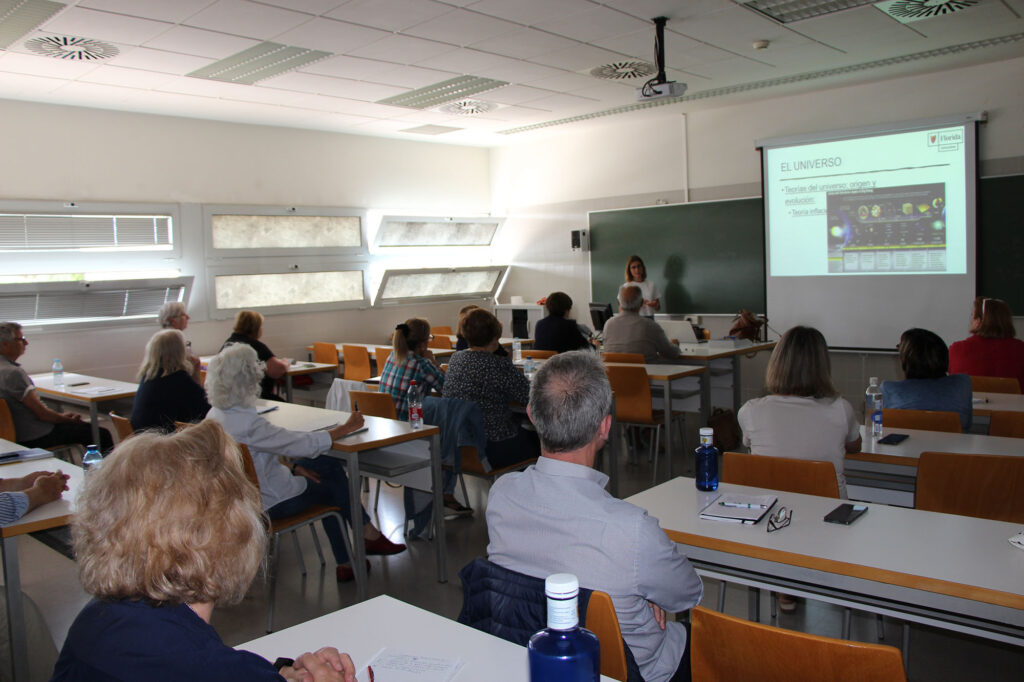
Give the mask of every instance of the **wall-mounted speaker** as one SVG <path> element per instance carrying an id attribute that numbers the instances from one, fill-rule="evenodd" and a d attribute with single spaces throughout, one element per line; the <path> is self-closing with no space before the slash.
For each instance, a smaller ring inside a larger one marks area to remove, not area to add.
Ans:
<path id="1" fill-rule="evenodd" d="M 571 230 L 571 248 L 574 250 L 581 250 L 585 252 L 590 250 L 590 243 L 589 232 L 586 230 Z"/>

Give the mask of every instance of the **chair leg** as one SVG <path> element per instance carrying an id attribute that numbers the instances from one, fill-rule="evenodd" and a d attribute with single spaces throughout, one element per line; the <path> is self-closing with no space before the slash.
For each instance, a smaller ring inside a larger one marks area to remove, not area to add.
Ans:
<path id="1" fill-rule="evenodd" d="M 375 514 L 377 513 L 379 502 L 381 483 L 381 479 L 376 479 L 376 487 L 374 503 L 373 509 Z"/>
<path id="2" fill-rule="evenodd" d="M 653 449 L 649 459 L 653 463 L 652 472 L 652 485 L 657 483 L 660 437 L 661 430 L 660 426 L 654 428 Z"/>
<path id="3" fill-rule="evenodd" d="M 884 641 L 885 637 L 885 632 L 883 616 L 880 614 L 876 614 L 876 623 L 877 639 L 880 641 Z"/>
<path id="4" fill-rule="evenodd" d="M 268 591 L 268 595 L 267 599 L 268 603 L 267 612 L 266 631 L 268 634 L 273 632 L 273 624 L 276 584 L 276 564 L 278 556 L 279 540 L 279 534 L 275 533 L 271 539 L 269 550 L 269 555 L 267 565 Z"/>
<path id="5" fill-rule="evenodd" d="M 778 594 L 775 592 L 769 592 L 770 614 L 770 624 L 775 626 L 778 622 Z"/>
<path id="6" fill-rule="evenodd" d="M 464 504 L 468 507 L 470 506 L 469 501 L 467 487 L 465 482 L 465 478 L 464 474 L 460 471 L 458 475 L 461 488 L 463 495 L 464 500 Z"/>
<path id="7" fill-rule="evenodd" d="M 844 608 L 841 635 L 841 639 L 850 639 L 852 616 L 852 609 L 848 607 Z"/>
<path id="8" fill-rule="evenodd" d="M 307 527 L 309 527 L 312 537 L 315 549 L 322 568 L 326 566 L 326 563 L 315 527 L 312 523 Z"/>
<path id="9" fill-rule="evenodd" d="M 298 539 L 296 530 L 292 530 L 291 533 L 295 550 L 297 554 L 301 569 L 301 573 L 304 578 L 307 574 L 306 567 L 304 561 L 301 547 Z"/>
<path id="10" fill-rule="evenodd" d="M 728 583 L 724 581 L 720 581 L 720 585 L 718 595 L 718 599 L 717 610 L 722 613 L 724 613 L 725 604 L 726 590 Z"/>
<path id="11" fill-rule="evenodd" d="M 909 654 L 910 632 L 910 627 L 909 622 L 904 621 L 902 625 L 902 650 L 905 673 L 909 668 Z"/>

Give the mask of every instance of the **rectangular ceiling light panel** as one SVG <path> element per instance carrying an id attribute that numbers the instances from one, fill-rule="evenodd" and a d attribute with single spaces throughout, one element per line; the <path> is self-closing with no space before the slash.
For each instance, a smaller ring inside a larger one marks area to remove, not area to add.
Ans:
<path id="1" fill-rule="evenodd" d="M 742 4 L 780 23 L 790 23 L 813 17 L 824 15 L 873 3 L 876 0 L 751 0 Z"/>
<path id="2" fill-rule="evenodd" d="M 64 4 L 47 0 L 0 0 L 0 49 L 5 49 L 19 39 L 31 32 L 64 8 Z"/>
<path id="3" fill-rule="evenodd" d="M 468 75 L 450 79 L 445 81 L 380 100 L 376 103 L 415 109 L 427 109 L 476 94 L 508 85 L 509 82 Z"/>
<path id="4" fill-rule="evenodd" d="M 247 85 L 288 72 L 310 63 L 332 56 L 332 53 L 291 46 L 270 42 L 264 42 L 196 70 L 186 75 L 193 77 Z"/>

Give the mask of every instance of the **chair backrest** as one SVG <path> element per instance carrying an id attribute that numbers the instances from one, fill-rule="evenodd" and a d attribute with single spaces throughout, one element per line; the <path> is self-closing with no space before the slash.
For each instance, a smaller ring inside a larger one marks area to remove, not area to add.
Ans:
<path id="1" fill-rule="evenodd" d="M 109 416 L 111 420 L 120 441 L 123 441 L 135 434 L 129 419 L 118 415 L 114 412 L 110 412 Z"/>
<path id="2" fill-rule="evenodd" d="M 557 354 L 557 351 L 547 350 L 526 349 L 522 349 L 521 353 L 523 358 L 546 359 L 553 357 Z"/>
<path id="3" fill-rule="evenodd" d="M 439 349 L 450 349 L 454 347 L 453 343 L 450 336 L 446 334 L 439 334 L 432 337 L 428 343 L 428 348 Z"/>
<path id="4" fill-rule="evenodd" d="M 1019 523 L 1024 521 L 1024 457 L 934 452 L 923 452 L 918 460 L 915 505 L 918 509 Z"/>
<path id="5" fill-rule="evenodd" d="M 451 326 L 432 326 L 430 330 L 432 335 L 451 335 L 454 333 Z"/>
<path id="6" fill-rule="evenodd" d="M 612 600 L 607 593 L 595 590 L 591 593 L 586 612 L 585 627 L 597 636 L 601 645 L 600 657 L 601 661 L 601 674 L 622 681 L 627 680 L 628 672 L 626 661 L 625 646 L 616 612 Z"/>
<path id="7" fill-rule="evenodd" d="M 349 396 L 352 409 L 366 415 L 391 419 L 397 419 L 396 407 L 391 394 L 383 392 L 355 391 L 350 391 Z"/>
<path id="8" fill-rule="evenodd" d="M 905 428 L 954 433 L 961 433 L 962 429 L 959 415 L 955 412 L 944 411 L 899 409 L 883 409 L 883 423 L 886 428 Z"/>
<path id="9" fill-rule="evenodd" d="M 613 362 L 628 363 L 645 364 L 645 358 L 642 354 L 636 353 L 602 352 L 601 354 L 604 362 Z"/>
<path id="10" fill-rule="evenodd" d="M 13 442 L 16 442 L 16 432 L 11 413 L 5 399 L 0 399 L 0 438 Z"/>
<path id="11" fill-rule="evenodd" d="M 1019 380 L 1013 377 L 1009 378 L 1001 377 L 973 376 L 970 376 L 972 391 L 977 392 L 1020 394 L 1021 388 Z"/>
<path id="12" fill-rule="evenodd" d="M 241 455 L 243 467 L 247 478 L 256 486 L 257 490 L 259 489 L 259 482 L 253 459 L 247 445 L 241 443 L 237 443 Z"/>
<path id="13" fill-rule="evenodd" d="M 371 368 L 368 350 L 364 346 L 346 345 L 342 346 L 344 365 L 344 379 L 354 381 L 365 381 L 371 377 Z"/>
<path id="14" fill-rule="evenodd" d="M 989 435 L 996 436 L 1024 438 L 1024 412 L 1006 411 L 996 411 L 991 414 L 989 429 Z"/>
<path id="15" fill-rule="evenodd" d="M 646 369 L 642 366 L 606 366 L 605 368 L 615 399 L 616 420 L 625 423 L 654 423 L 652 411 L 651 395 L 649 381 Z"/>
<path id="16" fill-rule="evenodd" d="M 374 351 L 376 363 L 376 370 L 378 374 L 381 374 L 388 359 L 393 349 L 386 347 L 375 347 Z"/>
<path id="17" fill-rule="evenodd" d="M 691 612 L 691 640 L 690 644 L 692 679 L 707 682 L 742 680 L 762 680 L 768 682 L 791 680 L 821 679 L 836 682 L 893 682 L 906 680 L 901 653 L 896 647 L 836 639 L 769 626 L 730 616 L 696 606 Z"/>
<path id="18" fill-rule="evenodd" d="M 336 345 L 328 342 L 313 342 L 313 362 L 338 365 L 339 359 Z"/>
<path id="19" fill-rule="evenodd" d="M 834 465 L 830 462 L 778 457 L 732 452 L 725 452 L 723 457 L 722 482 L 759 487 L 794 493 L 839 498 L 839 489 Z"/>

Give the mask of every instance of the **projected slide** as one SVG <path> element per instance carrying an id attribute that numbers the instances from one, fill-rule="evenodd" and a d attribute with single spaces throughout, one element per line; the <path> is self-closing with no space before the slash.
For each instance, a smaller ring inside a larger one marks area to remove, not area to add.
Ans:
<path id="1" fill-rule="evenodd" d="M 830 273 L 856 272 L 873 273 L 946 272 L 945 185 L 937 183 L 856 191 L 827 192 L 827 266 Z"/>
<path id="2" fill-rule="evenodd" d="M 967 173 L 965 161 L 965 128 L 959 126 L 932 130 L 918 130 L 765 149 L 764 160 L 769 277 L 965 274 L 967 269 Z"/>

